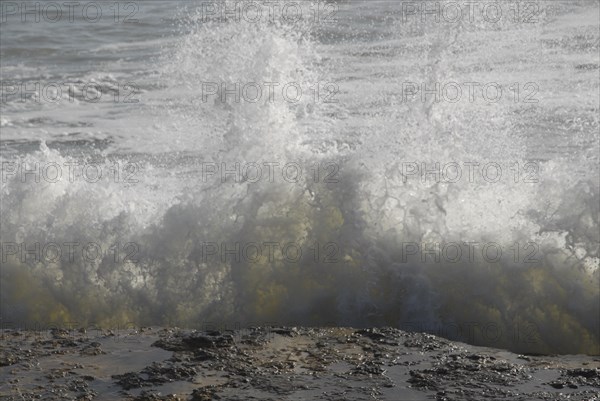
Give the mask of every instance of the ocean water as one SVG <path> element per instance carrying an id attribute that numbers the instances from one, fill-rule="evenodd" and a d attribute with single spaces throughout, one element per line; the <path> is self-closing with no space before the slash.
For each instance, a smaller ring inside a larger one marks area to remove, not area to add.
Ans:
<path id="1" fill-rule="evenodd" d="M 324 326 L 393 326 L 521 352 L 598 354 L 600 337 L 599 5 L 591 1 L 478 2 L 468 11 L 461 2 L 348 1 L 306 2 L 208 2 L 196 1 L 89 2 L 60 13 L 46 2 L 3 2 L 0 23 L 1 137 L 1 316 L 3 327 L 34 327 L 52 325 L 238 327 L 260 324 Z"/>

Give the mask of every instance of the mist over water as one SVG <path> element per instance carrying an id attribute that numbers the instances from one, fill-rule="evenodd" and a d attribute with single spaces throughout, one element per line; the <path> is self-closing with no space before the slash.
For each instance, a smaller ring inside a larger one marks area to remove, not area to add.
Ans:
<path id="1" fill-rule="evenodd" d="M 476 344 L 534 353 L 600 353 L 599 148 L 598 2 L 535 2 L 541 10 L 552 7 L 537 23 L 470 21 L 455 23 L 403 19 L 399 2 L 337 2 L 336 22 L 306 20 L 251 23 L 204 19 L 198 3 L 140 3 L 139 23 L 108 32 L 109 24 L 64 23 L 51 27 L 74 50 L 41 62 L 25 63 L 30 34 L 2 23 L 2 81 L 98 83 L 103 97 L 98 103 L 85 102 L 81 93 L 63 93 L 59 104 L 10 96 L 2 105 L 1 315 L 6 327 L 36 324 L 159 325 L 190 327 L 266 324 L 366 326 L 390 326 L 428 332 Z M 407 82 L 433 89 L 437 83 L 496 83 L 506 90 L 497 102 L 478 95 L 470 102 L 467 85 L 459 102 L 406 95 Z M 238 101 L 207 83 L 229 84 L 280 83 L 273 100 L 263 95 L 257 102 Z M 60 244 L 62 255 L 37 258 L 8 244 L 25 244 L 42 256 L 46 244 Z M 292 103 L 278 89 L 288 83 L 298 84 L 303 95 Z M 39 166 L 62 166 L 62 178 L 51 183 Z M 36 36 L 36 46 L 50 53 L 58 51 L 52 39 Z M 140 102 L 113 102 L 116 89 L 134 83 L 124 94 Z M 72 178 L 66 166 L 76 162 L 97 166 L 91 171 L 75 170 Z M 91 243 L 101 252 L 92 256 L 82 248 Z M 514 84 L 519 83 L 519 101 L 515 101 Z M 41 173 L 25 175 L 11 167 Z M 90 41 L 76 39 L 84 31 Z"/>

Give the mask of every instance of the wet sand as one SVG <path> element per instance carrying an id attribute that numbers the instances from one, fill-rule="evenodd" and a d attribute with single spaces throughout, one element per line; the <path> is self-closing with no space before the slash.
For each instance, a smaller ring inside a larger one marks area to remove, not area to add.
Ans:
<path id="1" fill-rule="evenodd" d="M 225 331 L 199 331 L 157 328 L 114 331 L 103 330 L 1 331 L 2 347 L 0 353 L 0 400 L 337 400 L 600 400 L 600 357 L 577 355 L 547 356 L 529 356 L 451 341 L 429 334 L 404 332 L 396 329 L 365 329 L 337 328 L 321 329 L 273 327 Z"/>

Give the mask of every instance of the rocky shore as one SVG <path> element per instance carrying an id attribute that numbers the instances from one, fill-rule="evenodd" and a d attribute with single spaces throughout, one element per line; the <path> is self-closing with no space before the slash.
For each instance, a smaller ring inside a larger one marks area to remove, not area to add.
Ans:
<path id="1" fill-rule="evenodd" d="M 0 369 L 0 400 L 193 400 L 525 400 L 600 400 L 600 357 L 576 355 L 548 356 L 520 355 L 497 349 L 473 346 L 422 333 L 411 333 L 389 328 L 378 329 L 260 327 L 231 331 L 199 331 L 159 328 L 144 328 L 137 330 L 56 330 L 45 331 L 3 330 L 1 334 Z"/>

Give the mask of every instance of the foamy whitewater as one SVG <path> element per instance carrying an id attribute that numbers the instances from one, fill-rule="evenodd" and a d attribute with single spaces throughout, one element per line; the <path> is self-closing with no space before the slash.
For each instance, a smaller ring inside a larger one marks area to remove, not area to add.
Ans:
<path id="1" fill-rule="evenodd" d="M 456 23 L 403 18 L 400 2 L 376 1 L 336 2 L 335 23 L 323 23 L 312 18 L 251 23 L 204 17 L 200 2 L 140 2 L 135 24 L 115 24 L 111 19 L 94 24 L 79 19 L 52 24 L 25 24 L 10 19 L 1 23 L 1 81 L 39 83 L 61 101 L 40 101 L 41 93 L 11 94 L 5 85 L 1 117 L 1 316 L 5 328 L 56 324 L 205 326 L 230 327 L 264 324 L 324 326 L 392 326 L 520 352 L 600 354 L 599 191 L 599 16 L 598 1 L 536 1 L 542 12 L 538 23 L 463 21 Z M 500 100 L 421 101 L 420 95 L 405 99 L 406 81 L 435 87 L 436 82 L 496 82 L 506 89 Z M 249 103 L 225 96 L 207 83 L 297 83 L 304 95 L 295 103 L 278 96 Z M 45 83 L 95 83 L 100 102 L 86 101 L 80 89 L 58 92 Z M 79 167 L 70 177 L 68 167 L 77 162 L 96 166 L 83 173 Z M 519 102 L 507 88 L 520 83 Z M 442 180 L 432 172 L 447 166 Z M 81 250 L 91 242 L 93 258 Z M 57 165 L 63 176 L 54 180 Z M 483 177 L 482 166 L 493 166 Z"/>

